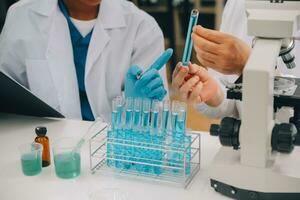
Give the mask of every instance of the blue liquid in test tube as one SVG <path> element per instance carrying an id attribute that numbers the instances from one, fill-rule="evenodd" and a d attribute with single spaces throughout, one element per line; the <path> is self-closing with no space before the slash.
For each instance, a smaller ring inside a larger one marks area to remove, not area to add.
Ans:
<path id="1" fill-rule="evenodd" d="M 132 126 L 133 114 L 134 102 L 132 98 L 128 98 L 126 99 L 125 108 L 125 125 L 124 123 L 125 129 L 123 130 L 125 135 L 124 137 L 126 146 L 123 146 L 125 157 L 122 158 L 128 162 L 124 162 L 124 168 L 126 169 L 130 169 L 131 167 L 131 162 L 130 164 L 131 159 L 133 156 L 132 151 L 133 153 L 133 148 L 131 147 L 133 135 L 132 134 Z"/>
<path id="2" fill-rule="evenodd" d="M 192 52 L 192 48 L 193 44 L 191 36 L 193 28 L 197 23 L 198 19 L 199 11 L 196 9 L 195 9 L 191 11 L 191 14 L 188 29 L 187 33 L 185 46 L 183 55 L 182 62 L 183 66 L 188 66 L 189 64 Z"/>
<path id="3" fill-rule="evenodd" d="M 149 123 L 150 115 L 149 111 L 144 111 L 142 112 L 143 116 L 143 128 L 145 128 L 144 131 L 147 131 L 149 128 Z"/>
<path id="4" fill-rule="evenodd" d="M 152 119 L 151 124 L 152 122 L 152 127 L 153 129 L 157 129 L 159 125 L 159 112 L 152 112 L 152 117 L 153 115 Z"/>
<path id="5" fill-rule="evenodd" d="M 132 114 L 133 114 L 132 110 L 126 110 L 125 118 L 125 122 L 126 128 L 130 129 L 132 124 Z"/>
<path id="6" fill-rule="evenodd" d="M 115 103 L 113 106 L 114 108 L 112 109 L 116 111 L 116 129 L 114 134 L 115 136 L 115 141 L 118 143 L 122 143 L 122 142 L 124 139 L 124 134 L 122 128 L 122 118 L 124 107 L 124 101 L 122 96 L 119 96 L 115 98 Z M 119 159 L 123 159 L 124 150 L 123 145 L 117 144 L 115 144 L 114 147 L 114 158 Z M 115 164 L 116 168 L 122 169 L 124 166 L 122 161 L 115 161 Z"/>
<path id="7" fill-rule="evenodd" d="M 151 130 L 150 143 L 154 145 L 153 146 L 155 150 L 148 150 L 150 159 L 154 161 L 150 162 L 153 164 L 160 165 L 162 164 L 163 154 L 163 153 L 159 145 L 161 145 L 162 141 L 162 137 L 159 131 L 159 118 L 160 104 L 158 100 L 153 100 L 151 110 Z M 152 166 L 154 167 L 149 167 L 153 169 L 154 174 L 158 175 L 162 173 L 162 168 L 159 166 Z"/>
<path id="8" fill-rule="evenodd" d="M 162 119 L 161 128 L 163 133 L 165 134 L 168 128 L 169 120 L 170 103 L 170 102 L 166 100 L 166 101 L 163 102 L 163 106 Z"/>
<path id="9" fill-rule="evenodd" d="M 134 102 L 132 98 L 127 98 L 126 100 L 126 104 L 125 119 L 125 128 L 127 129 L 131 129 L 132 125 L 133 113 L 133 109 L 134 105 L 133 104 Z"/>
<path id="10" fill-rule="evenodd" d="M 111 125 L 113 130 L 116 130 L 119 124 L 118 123 L 118 113 L 117 108 L 119 104 L 120 99 L 118 98 L 120 97 L 117 97 L 113 99 L 112 104 L 112 112 L 111 121 Z"/>
<path id="11" fill-rule="evenodd" d="M 141 131 L 141 121 L 142 103 L 142 99 L 138 98 L 137 98 L 135 100 L 134 98 L 134 103 L 133 122 L 133 137 L 132 135 L 133 140 L 135 143 L 139 141 L 142 137 L 141 136 L 140 130 Z M 133 147 L 132 149 L 134 160 L 132 161 L 140 161 L 140 159 L 137 159 L 141 157 L 141 148 L 135 147 Z M 136 170 L 141 171 L 142 171 L 142 168 L 140 164 L 135 164 L 135 166 Z"/>
<path id="12" fill-rule="evenodd" d="M 153 100 L 152 104 L 151 113 L 151 128 L 152 134 L 158 134 L 159 122 L 159 101 L 157 100 Z"/>
<path id="13" fill-rule="evenodd" d="M 172 102 L 172 106 L 171 121 L 171 127 L 173 134 L 176 132 L 176 126 L 177 126 L 176 124 L 178 120 L 178 108 L 180 103 L 178 101 L 174 101 Z"/>
<path id="14" fill-rule="evenodd" d="M 120 129 L 122 125 L 122 119 L 123 109 L 123 105 L 121 104 L 120 103 L 117 107 L 117 123 L 119 127 Z"/>
<path id="15" fill-rule="evenodd" d="M 148 131 L 149 131 L 150 114 L 151 105 L 151 101 L 147 99 L 144 99 L 143 102 L 142 117 L 143 122 L 142 120 L 142 122 L 143 130 L 147 132 Z"/>
<path id="16" fill-rule="evenodd" d="M 141 122 L 141 116 L 142 104 L 142 100 L 138 98 L 134 100 L 134 106 L 133 121 L 133 128 L 135 132 L 138 132 L 140 128 Z"/>
<path id="17" fill-rule="evenodd" d="M 150 142 L 150 117 L 151 105 L 151 101 L 148 99 L 143 99 L 142 118 L 142 129 L 143 131 L 138 135 L 140 135 L 139 140 L 140 141 L 148 143 Z M 150 151 L 148 151 L 148 145 L 145 145 L 144 143 L 145 148 L 140 148 L 140 155 L 142 159 L 142 162 L 147 162 L 146 159 L 149 159 L 151 155 L 150 156 Z M 141 170 L 144 172 L 149 172 L 151 167 L 149 165 L 145 164 L 140 166 L 143 168 Z"/>
<path id="18" fill-rule="evenodd" d="M 117 112 L 118 111 L 114 110 L 112 112 L 112 123 L 111 121 L 112 128 L 114 131 L 117 127 Z"/>
<path id="19" fill-rule="evenodd" d="M 184 103 L 180 103 L 178 109 L 178 116 L 176 124 L 176 132 L 181 133 L 183 133 L 184 135 L 186 128 L 186 104 Z"/>

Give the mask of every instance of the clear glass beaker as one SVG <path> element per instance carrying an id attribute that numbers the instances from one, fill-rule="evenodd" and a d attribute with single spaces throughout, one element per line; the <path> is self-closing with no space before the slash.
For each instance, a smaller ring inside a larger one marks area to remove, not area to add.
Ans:
<path id="1" fill-rule="evenodd" d="M 57 176 L 64 179 L 69 179 L 74 178 L 80 175 L 81 167 L 81 161 L 80 150 L 79 148 L 75 148 L 78 142 L 78 139 L 70 138 L 61 138 L 55 142 L 52 149 L 53 149 L 54 160 L 55 170 Z"/>
<path id="2" fill-rule="evenodd" d="M 41 144 L 33 142 L 34 143 L 29 143 L 23 144 L 19 146 L 19 151 L 21 155 L 21 163 L 23 174 L 27 176 L 32 176 L 36 175 L 40 173 L 42 169 L 42 153 L 43 147 Z"/>

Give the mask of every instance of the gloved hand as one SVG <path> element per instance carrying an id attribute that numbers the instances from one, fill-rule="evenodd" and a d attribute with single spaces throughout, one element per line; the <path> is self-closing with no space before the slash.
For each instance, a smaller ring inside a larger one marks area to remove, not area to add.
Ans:
<path id="1" fill-rule="evenodd" d="M 138 75 L 142 74 L 142 69 L 135 65 L 131 67 L 130 67 L 127 73 L 125 81 L 125 95 L 126 97 L 141 98 L 147 98 L 152 100 L 156 99 L 161 101 L 166 96 L 167 92 L 164 87 L 163 81 L 159 73 L 156 69 L 150 69 L 145 72 L 142 76 L 141 79 L 137 79 Z"/>
<path id="2" fill-rule="evenodd" d="M 126 76 L 125 83 L 125 96 L 134 98 L 138 97 L 143 98 L 148 98 L 152 100 L 156 99 L 162 101 L 165 96 L 167 92 L 164 87 L 162 79 L 158 71 L 168 62 L 171 57 L 173 53 L 173 49 L 167 49 L 147 70 L 143 73 L 139 67 L 135 65 L 129 68 Z M 141 74 L 141 78 L 137 78 L 140 76 Z"/>

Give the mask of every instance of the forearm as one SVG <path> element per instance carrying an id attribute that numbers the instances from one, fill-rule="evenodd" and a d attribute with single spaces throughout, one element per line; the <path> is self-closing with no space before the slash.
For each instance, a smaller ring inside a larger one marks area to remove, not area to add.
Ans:
<path id="1" fill-rule="evenodd" d="M 222 103 L 218 106 L 216 107 L 212 107 L 204 103 L 198 104 L 195 105 L 195 108 L 201 113 L 210 118 L 216 119 L 220 119 L 224 117 L 232 117 L 239 118 L 239 113 L 237 107 L 237 102 L 234 100 L 232 100 L 224 99 Z"/>

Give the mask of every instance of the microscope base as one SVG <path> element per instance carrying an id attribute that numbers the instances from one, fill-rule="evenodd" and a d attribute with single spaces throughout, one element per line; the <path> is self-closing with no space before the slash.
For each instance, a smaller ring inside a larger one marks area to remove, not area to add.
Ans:
<path id="1" fill-rule="evenodd" d="M 215 180 L 211 179 L 211 187 L 213 187 L 214 188 L 216 192 L 220 193 L 223 195 L 233 199 L 242 200 L 291 200 L 299 200 L 300 198 L 300 193 L 266 193 L 247 190 L 246 190 L 238 188 L 219 182 Z"/>
<path id="2" fill-rule="evenodd" d="M 227 147 L 221 147 L 220 151 L 217 154 L 210 167 L 210 172 L 211 186 L 218 192 L 233 199 L 244 200 L 300 200 L 300 171 L 298 167 L 300 165 L 299 152 L 300 154 L 299 148 L 296 148 L 292 154 L 276 154 L 272 155 L 273 160 L 268 163 L 266 167 L 243 166 L 240 161 L 240 151 L 235 151 Z"/>

